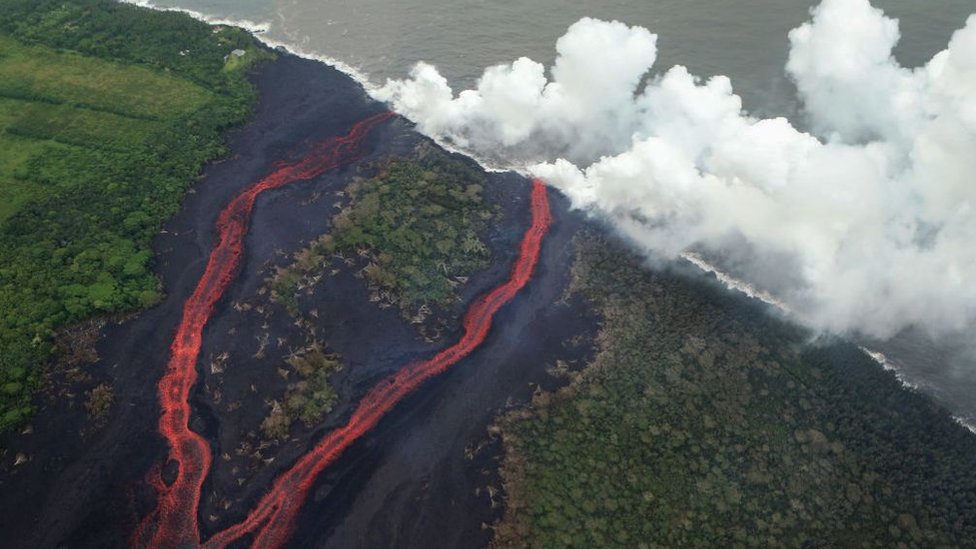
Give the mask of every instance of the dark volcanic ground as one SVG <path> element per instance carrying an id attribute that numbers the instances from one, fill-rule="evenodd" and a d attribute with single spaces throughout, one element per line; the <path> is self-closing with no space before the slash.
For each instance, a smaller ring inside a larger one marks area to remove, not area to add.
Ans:
<path id="1" fill-rule="evenodd" d="M 0 469 L 0 529 L 5 547 L 95 547 L 124 545 L 137 520 L 152 507 L 152 492 L 142 480 L 167 452 L 156 430 L 156 388 L 184 302 L 200 277 L 211 246 L 216 215 L 232 196 L 270 171 L 274 162 L 301 154 L 308 143 L 346 132 L 354 122 L 383 109 L 346 76 L 319 63 L 284 54 L 253 77 L 262 97 L 251 122 L 230 136 L 231 158 L 211 165 L 156 241 L 157 267 L 168 295 L 162 304 L 128 322 L 107 327 L 98 346 L 100 361 L 88 368 L 94 378 L 111 382 L 116 399 L 105 427 L 85 433 L 85 409 L 64 399 L 43 401 L 30 433 L 5 436 L 2 445 L 9 450 Z M 498 447 L 487 442 L 487 426 L 504 407 L 526 401 L 537 383 L 555 383 L 545 371 L 556 359 L 579 360 L 589 349 L 564 347 L 565 339 L 593 331 L 595 319 L 579 301 L 561 302 L 572 260 L 571 238 L 585 221 L 551 192 L 555 221 L 544 246 L 535 278 L 495 319 L 493 331 L 480 349 L 407 399 L 322 475 L 301 516 L 293 546 L 368 547 L 471 547 L 485 544 L 491 532 L 481 526 L 501 513 L 485 487 L 493 483 Z M 299 341 L 291 320 L 283 311 L 242 313 L 232 305 L 250 300 L 260 291 L 271 265 L 286 263 L 291 254 L 328 229 L 336 195 L 352 178 L 371 175 L 373 162 L 408 152 L 424 139 L 398 118 L 370 135 L 367 158 L 344 169 L 261 196 L 248 235 L 245 264 L 208 324 L 200 360 L 202 377 L 192 403 L 198 412 L 191 424 L 214 443 L 215 464 L 205 485 L 200 513 L 204 536 L 238 521 L 264 492 L 273 477 L 311 446 L 327 430 L 343 421 L 358 397 L 377 379 L 414 359 L 429 356 L 460 336 L 457 330 L 432 343 L 423 340 L 394 308 L 382 310 L 369 301 L 364 283 L 347 272 L 325 281 L 304 306 L 317 308 L 316 331 L 343 358 L 344 370 L 335 378 L 340 404 L 317 427 L 294 429 L 291 441 L 262 451 L 270 462 L 238 456 L 234 451 L 268 412 L 263 399 L 279 397 L 285 386 L 275 369 L 289 345 L 271 345 L 264 359 L 252 359 L 262 336 Z M 487 236 L 493 249 L 493 266 L 465 284 L 456 314 L 476 296 L 505 280 L 529 217 L 526 180 L 511 174 L 491 174 L 487 197 L 503 207 L 502 221 Z M 231 355 L 222 373 L 213 374 L 206 364 L 223 351 Z M 29 455 L 30 462 L 12 467 L 15 453 Z M 241 408 L 228 409 L 227 402 L 242 401 Z"/>
<path id="2" fill-rule="evenodd" d="M 582 223 L 576 214 L 567 213 L 565 201 L 553 200 L 556 221 L 545 242 L 536 275 L 517 297 L 496 316 L 491 334 L 471 356 L 409 398 L 319 479 L 317 487 L 304 509 L 294 541 L 296 546 L 359 547 L 478 547 L 490 540 L 490 531 L 482 526 L 492 521 L 501 508 L 494 508 L 486 486 L 499 484 L 493 474 L 497 448 L 474 452 L 486 440 L 486 427 L 505 406 L 527 402 L 536 384 L 553 384 L 552 378 L 544 371 L 558 359 L 577 360 L 588 350 L 567 348 L 564 341 L 592 330 L 596 321 L 579 302 L 559 303 L 569 279 L 568 272 L 573 259 L 571 239 Z"/>

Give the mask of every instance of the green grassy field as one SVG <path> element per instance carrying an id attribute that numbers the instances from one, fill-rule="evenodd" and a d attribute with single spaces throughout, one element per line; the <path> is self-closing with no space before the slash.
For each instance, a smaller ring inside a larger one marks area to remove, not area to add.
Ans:
<path id="1" fill-rule="evenodd" d="M 181 14 L 156 12 L 106 0 L 0 0 L 0 169 L 0 431 L 17 426 L 32 413 L 32 397 L 55 350 L 52 336 L 63 328 L 96 315 L 136 310 L 159 300 L 158 282 L 151 270 L 150 241 L 164 220 L 175 212 L 185 191 L 206 162 L 224 153 L 221 131 L 245 119 L 255 96 L 246 74 L 249 67 L 273 54 L 259 47 L 250 35 L 240 29 L 208 26 Z M 236 48 L 247 52 L 240 58 L 228 55 Z"/>
<path id="2" fill-rule="evenodd" d="M 165 73 L 40 46 L 28 46 L 0 34 L 0 151 L 0 222 L 10 216 L 23 204 L 44 194 L 49 188 L 36 180 L 28 167 L 50 156 L 65 154 L 65 148 L 74 147 L 77 153 L 84 154 L 85 150 L 126 152 L 143 146 L 150 135 L 160 132 L 165 123 L 192 112 L 213 99 L 213 94 L 201 86 Z M 69 187 L 72 181 L 62 181 L 59 186 Z"/>
<path id="3" fill-rule="evenodd" d="M 40 46 L 27 46 L 9 37 L 0 37 L 0 97 L 28 98 L 51 103 L 65 104 L 93 111 L 114 113 L 133 118 L 165 120 L 193 111 L 213 98 L 213 94 L 203 87 L 185 79 L 165 72 L 144 67 Z"/>

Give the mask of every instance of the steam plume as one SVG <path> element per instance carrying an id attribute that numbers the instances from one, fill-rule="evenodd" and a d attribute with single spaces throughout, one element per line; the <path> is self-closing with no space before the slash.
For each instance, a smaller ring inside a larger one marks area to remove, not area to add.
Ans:
<path id="1" fill-rule="evenodd" d="M 976 322 L 976 37 L 976 15 L 954 34 L 947 48 L 914 71 L 900 66 L 890 53 L 899 38 L 898 24 L 864 0 L 826 0 L 811 12 L 813 18 L 790 33 L 791 50 L 786 70 L 796 83 L 814 134 L 800 131 L 784 118 L 758 119 L 745 113 L 728 77 L 696 78 L 680 65 L 653 77 L 658 37 L 643 28 L 591 19 L 577 21 L 556 44 L 558 56 L 548 79 L 542 65 L 526 58 L 486 69 L 476 89 L 455 94 L 433 66 L 418 63 L 407 80 L 389 82 L 377 93 L 427 133 L 475 154 L 542 177 L 565 192 L 576 206 L 607 216 L 624 233 L 655 257 L 673 258 L 692 250 L 781 300 L 805 322 L 823 329 L 885 337 L 914 324 L 935 334 L 958 333 Z"/>

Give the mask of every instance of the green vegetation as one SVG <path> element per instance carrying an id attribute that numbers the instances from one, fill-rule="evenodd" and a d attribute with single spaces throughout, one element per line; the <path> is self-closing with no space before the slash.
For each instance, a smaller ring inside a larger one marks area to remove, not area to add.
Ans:
<path id="1" fill-rule="evenodd" d="M 261 424 L 261 430 L 267 438 L 282 439 L 286 437 L 291 426 L 297 420 L 301 420 L 306 426 L 311 427 L 333 408 L 337 400 L 337 394 L 329 382 L 332 375 L 342 369 L 341 361 L 337 354 L 325 354 L 323 345 L 316 341 L 285 359 L 291 370 L 278 370 L 287 379 L 293 372 L 299 379 L 288 386 L 282 403 L 275 401 L 269 414 Z"/>
<path id="2" fill-rule="evenodd" d="M 106 0 L 0 0 L 0 239 L 0 420 L 0 431 L 16 426 L 31 413 L 30 396 L 40 379 L 40 368 L 52 354 L 54 332 L 96 314 L 132 310 L 154 304 L 159 298 L 158 283 L 150 269 L 150 240 L 164 220 L 175 212 L 184 193 L 205 162 L 223 153 L 221 131 L 244 120 L 255 97 L 244 71 L 249 64 L 270 56 L 245 31 L 232 28 L 214 28 L 177 13 L 159 13 Z M 244 57 L 227 56 L 234 48 L 246 51 Z"/>
<path id="3" fill-rule="evenodd" d="M 482 196 L 484 177 L 479 171 L 430 147 L 422 146 L 413 158 L 389 162 L 375 178 L 354 182 L 346 191 L 351 203 L 333 219 L 333 230 L 296 255 L 294 263 L 277 271 L 271 285 L 273 298 L 295 314 L 300 291 L 311 286 L 333 261 L 346 259 L 353 265 L 357 256 L 365 265 L 361 271 L 373 290 L 375 300 L 400 306 L 405 315 L 412 316 L 411 310 L 419 304 L 447 305 L 456 298 L 455 287 L 467 276 L 488 264 L 491 252 L 479 237 L 497 210 L 484 204 Z"/>
<path id="4" fill-rule="evenodd" d="M 287 380 L 292 380 L 281 399 L 270 402 L 270 410 L 259 428 L 266 439 L 283 440 L 298 420 L 311 427 L 332 410 L 338 395 L 329 380 L 342 367 L 338 356 L 326 353 L 315 337 L 312 318 L 319 315 L 317 308 L 303 313 L 299 306 L 301 295 L 311 293 L 319 279 L 351 267 L 370 285 L 371 299 L 382 307 L 399 306 L 404 315 L 420 325 L 431 312 L 428 305 L 448 305 L 457 299 L 456 289 L 472 272 L 487 265 L 491 253 L 480 237 L 496 214 L 497 208 L 485 204 L 482 194 L 483 173 L 435 148 L 421 144 L 408 158 L 393 160 L 381 166 L 376 177 L 354 181 L 342 192 L 348 203 L 334 218 L 332 230 L 295 254 L 291 263 L 277 269 L 269 280 L 270 300 L 282 305 L 296 321 L 295 325 L 306 330 L 307 346 L 288 356 L 288 367 L 278 371 Z M 420 326 L 421 333 L 426 335 L 425 325 Z"/>
<path id="5" fill-rule="evenodd" d="M 508 502 L 505 519 L 497 526 L 495 547 L 955 547 L 976 545 L 976 439 L 923 395 L 902 390 L 896 380 L 852 345 L 837 343 L 816 347 L 806 344 L 808 333 L 759 313 L 756 307 L 707 285 L 641 269 L 638 261 L 609 243 L 589 238 L 580 243 L 573 290 L 584 293 L 604 314 L 595 361 L 556 394 L 539 393 L 530 408 L 510 414 L 502 423 L 506 452 L 504 476 Z"/>

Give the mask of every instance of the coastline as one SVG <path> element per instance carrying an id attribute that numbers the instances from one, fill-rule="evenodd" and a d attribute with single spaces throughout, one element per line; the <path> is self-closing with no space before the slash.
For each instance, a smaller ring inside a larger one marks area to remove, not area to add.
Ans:
<path id="1" fill-rule="evenodd" d="M 277 51 L 284 51 L 297 57 L 318 62 L 335 69 L 354 80 L 372 99 L 377 100 L 374 93 L 382 86 L 371 80 L 368 74 L 356 67 L 332 56 L 309 52 L 296 45 L 267 36 L 273 27 L 272 23 L 251 21 L 246 19 L 234 19 L 211 15 L 195 10 L 179 7 L 161 7 L 149 0 L 116 0 L 116 1 L 158 11 L 182 13 L 200 21 L 213 25 L 225 25 L 239 27 L 248 32 L 264 45 Z M 448 152 L 462 155 L 473 160 L 485 171 L 491 173 L 501 173 L 514 172 L 525 178 L 532 177 L 528 166 L 502 166 L 494 164 L 490 161 L 440 138 L 426 136 Z"/>
<path id="2" fill-rule="evenodd" d="M 793 314 L 790 308 L 783 302 L 772 295 L 724 272 L 697 254 L 689 252 L 681 255 L 681 259 L 689 263 L 699 270 L 703 276 L 714 276 L 717 282 L 729 290 L 743 295 L 758 302 L 764 303 L 788 318 Z M 948 405 L 938 397 L 938 388 L 933 385 L 914 378 L 904 368 L 897 365 L 882 352 L 871 348 L 851 338 L 845 337 L 841 339 L 852 341 L 866 356 L 871 358 L 883 370 L 892 374 L 906 391 L 923 393 L 939 402 L 944 407 L 948 409 Z M 953 419 L 976 436 L 976 423 L 957 413 L 953 413 Z"/>
<path id="3" fill-rule="evenodd" d="M 193 18 L 211 25 L 223 25 L 239 27 L 253 35 L 260 42 L 270 48 L 278 50 L 283 48 L 289 53 L 301 58 L 320 62 L 341 72 L 355 81 L 372 97 L 374 91 L 378 86 L 370 81 L 369 76 L 357 68 L 338 59 L 305 51 L 293 45 L 271 38 L 267 34 L 272 28 L 272 23 L 239 19 L 225 18 L 182 7 L 167 7 L 159 6 L 150 0 L 116 0 L 120 2 L 158 11 L 182 13 Z"/>

